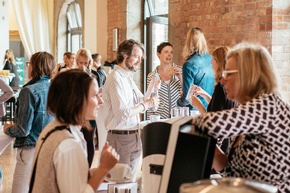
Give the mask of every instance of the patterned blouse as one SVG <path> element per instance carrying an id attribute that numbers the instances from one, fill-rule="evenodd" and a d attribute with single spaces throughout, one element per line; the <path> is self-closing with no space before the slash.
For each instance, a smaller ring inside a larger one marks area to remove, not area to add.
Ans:
<path id="1" fill-rule="evenodd" d="M 244 136 L 238 147 L 234 149 L 231 157 L 229 157 L 227 165 L 224 170 L 226 176 L 238 177 L 250 179 L 268 183 L 277 187 L 279 191 L 277 192 L 290 192 L 290 106 L 285 103 L 278 95 L 272 94 L 263 94 L 258 97 L 244 104 L 232 109 L 211 113 L 206 113 L 205 115 L 197 117 L 192 123 L 197 126 L 207 133 L 216 138 L 223 137 L 235 137 L 240 135 Z"/>
<path id="2" fill-rule="evenodd" d="M 161 82 L 161 86 L 159 90 L 158 89 L 158 94 L 160 102 L 159 107 L 157 110 L 157 114 L 159 114 L 162 119 L 166 119 L 170 118 L 171 110 L 172 108 L 177 107 L 177 100 L 179 99 L 182 88 L 180 81 L 177 76 L 172 76 L 171 80 L 170 80 L 169 84 L 163 81 Z M 148 74 L 147 79 L 147 84 L 148 86 L 150 82 L 157 72 L 157 71 L 158 66 L 155 70 Z M 147 120 L 153 113 L 153 111 L 148 110 L 147 113 Z"/>

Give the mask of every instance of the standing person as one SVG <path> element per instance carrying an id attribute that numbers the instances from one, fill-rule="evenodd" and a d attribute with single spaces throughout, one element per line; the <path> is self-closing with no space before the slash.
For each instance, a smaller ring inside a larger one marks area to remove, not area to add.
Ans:
<path id="1" fill-rule="evenodd" d="M 6 113 L 5 104 L 4 104 L 7 100 L 13 96 L 13 91 L 11 87 L 7 84 L 5 80 L 2 79 L 2 77 L 0 77 L 0 87 L 1 91 L 0 100 L 0 117 L 2 117 L 6 115 Z M 2 189 L 2 182 L 3 178 L 2 169 L 0 165 L 0 192 Z"/>
<path id="2" fill-rule="evenodd" d="M 190 101 L 186 100 L 186 97 L 191 85 L 195 85 L 199 86 L 204 90 L 210 95 L 212 95 L 214 87 L 214 75 L 212 70 L 211 57 L 208 52 L 208 49 L 205 37 L 201 29 L 197 27 L 192 27 L 187 33 L 185 45 L 183 51 L 183 55 L 186 60 L 182 67 L 183 85 L 182 92 L 182 96 L 177 102 L 178 106 L 189 106 L 191 110 L 193 108 L 190 104 Z M 206 110 L 208 104 L 203 97 L 199 97 Z"/>
<path id="3" fill-rule="evenodd" d="M 272 61 L 271 56 L 265 47 L 259 45 L 246 43 L 241 43 L 232 48 L 227 56 L 226 67 L 222 74 L 222 85 L 223 83 L 228 98 L 239 103 L 238 107 L 217 112 L 212 112 L 199 116 L 193 120 L 193 124 L 199 128 L 204 132 L 216 138 L 225 137 L 237 137 L 231 148 L 228 156 L 224 155 L 215 169 L 220 172 L 223 168 L 223 176 L 239 177 L 268 183 L 278 187 L 278 192 L 290 192 L 290 183 L 289 179 L 290 173 L 290 161 L 289 153 L 290 145 L 289 141 L 290 135 L 290 106 L 282 100 L 278 91 L 278 81 Z"/>
<path id="4" fill-rule="evenodd" d="M 9 70 L 11 74 L 12 72 L 14 75 L 14 76 L 9 84 L 9 86 L 14 87 L 19 87 L 20 83 L 20 80 L 17 70 L 15 59 L 13 51 L 11 49 L 7 49 L 9 50 L 6 50 L 4 58 L 4 62 L 5 64 L 3 70 Z"/>
<path id="5" fill-rule="evenodd" d="M 12 94 L 14 94 L 12 89 L 1 76 L 0 78 L 0 87 L 1 91 L 0 100 L 0 117 L 2 117 L 6 115 L 5 103 L 4 105 L 4 103 L 14 95 Z"/>
<path id="6" fill-rule="evenodd" d="M 36 150 L 34 158 L 33 173 L 30 185 L 32 193 L 80 193 L 84 192 L 88 193 L 92 193 L 96 192 L 99 186 L 108 172 L 118 161 L 118 155 L 112 147 L 106 144 L 101 153 L 100 163 L 98 168 L 93 168 L 89 170 L 89 166 L 86 157 L 87 157 L 86 142 L 81 131 L 83 123 L 87 120 L 96 119 L 99 106 L 103 102 L 98 94 L 98 85 L 96 79 L 92 77 L 84 71 L 77 69 L 73 69 L 62 73 L 53 80 L 48 94 L 47 105 L 48 111 L 55 116 L 55 120 L 50 123 L 44 128 L 36 145 Z"/>
<path id="7" fill-rule="evenodd" d="M 103 87 L 104 84 L 106 80 L 107 74 L 105 70 L 102 66 L 101 61 L 102 58 L 100 54 L 98 53 L 92 55 L 93 62 L 93 66 L 96 70 L 96 71 L 92 69 L 92 73 L 96 76 L 98 81 L 99 87 Z"/>
<path id="8" fill-rule="evenodd" d="M 149 73 L 147 77 L 147 86 L 151 82 L 153 77 L 159 76 L 161 80 L 161 85 L 159 90 L 158 88 L 158 94 L 160 101 L 159 107 L 156 112 L 159 114 L 162 119 L 166 119 L 170 118 L 171 109 L 177 106 L 177 100 L 179 99 L 181 91 L 182 73 L 182 69 L 173 63 L 173 45 L 168 42 L 163 42 L 157 46 L 157 55 L 160 61 L 160 65 L 157 66 L 155 70 Z M 155 112 L 147 110 L 147 119 Z"/>
<path id="9" fill-rule="evenodd" d="M 95 151 L 95 144 L 94 142 L 95 134 L 97 131 L 97 124 L 95 120 L 86 120 L 81 130 L 87 143 L 87 151 L 88 157 L 87 155 L 89 166 L 91 166 L 94 157 Z M 92 62 L 91 54 L 90 50 L 89 50 L 85 48 L 80 48 L 82 49 L 79 49 L 76 55 L 76 59 L 77 67 L 82 70 L 88 73 L 91 73 L 91 60 Z"/>
<path id="10" fill-rule="evenodd" d="M 110 144 L 116 149 L 120 156 L 119 162 L 127 164 L 131 167 L 133 182 L 136 178 L 137 168 L 139 163 L 142 147 L 141 140 L 139 134 L 139 125 L 140 119 L 139 114 L 145 112 L 150 107 L 158 107 L 159 101 L 157 97 L 148 99 L 148 94 L 152 91 L 148 90 L 144 97 L 133 80 L 133 72 L 136 72 L 139 66 L 141 65 L 144 54 L 144 47 L 140 42 L 130 39 L 122 42 L 117 49 L 117 65 L 115 65 L 114 69 L 108 76 L 103 89 L 104 109 L 104 118 L 105 116 L 104 125 L 108 132 L 107 139 Z M 144 103 L 139 101 L 144 98 Z"/>
<path id="11" fill-rule="evenodd" d="M 42 130 L 49 122 L 53 120 L 53 116 L 49 115 L 46 110 L 47 95 L 50 84 L 51 75 L 55 65 L 54 57 L 50 54 L 46 52 L 37 52 L 31 56 L 28 68 L 28 75 L 31 80 L 26 84 L 24 85 L 19 94 L 18 102 L 16 110 L 15 123 L 14 125 L 4 125 L 4 130 L 5 134 L 16 138 L 14 146 L 17 150 L 16 165 L 13 178 L 12 193 L 27 193 L 29 185 L 29 175 L 31 171 L 31 166 L 35 149 L 35 145 L 39 135 Z"/>

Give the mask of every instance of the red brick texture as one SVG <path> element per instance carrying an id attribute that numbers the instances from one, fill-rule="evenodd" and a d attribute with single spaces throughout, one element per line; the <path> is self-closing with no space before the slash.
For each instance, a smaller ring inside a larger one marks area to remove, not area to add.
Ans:
<path id="1" fill-rule="evenodd" d="M 260 43 L 268 49 L 271 54 L 282 84 L 280 90 L 284 99 L 290 102 L 290 29 L 290 0 L 212 0 L 169 0 L 169 40 L 174 46 L 174 62 L 181 65 L 184 61 L 182 54 L 182 50 L 185 42 L 186 34 L 189 28 L 195 26 L 202 28 L 208 43 L 209 48 L 211 53 L 216 47 L 223 46 L 232 46 L 243 41 Z M 119 28 L 119 39 L 125 39 L 126 33 L 126 12 L 124 6 L 126 6 L 126 0 L 110 0 L 108 4 L 108 60 L 112 60 L 115 56 L 112 50 L 112 31 L 115 27 Z"/>

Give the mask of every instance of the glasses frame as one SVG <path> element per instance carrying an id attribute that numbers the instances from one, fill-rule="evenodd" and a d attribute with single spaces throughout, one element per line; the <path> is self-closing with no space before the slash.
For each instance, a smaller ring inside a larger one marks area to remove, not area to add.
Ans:
<path id="1" fill-rule="evenodd" d="M 238 73 L 238 70 L 226 70 L 222 71 L 222 78 L 226 79 L 230 73 L 231 74 Z"/>

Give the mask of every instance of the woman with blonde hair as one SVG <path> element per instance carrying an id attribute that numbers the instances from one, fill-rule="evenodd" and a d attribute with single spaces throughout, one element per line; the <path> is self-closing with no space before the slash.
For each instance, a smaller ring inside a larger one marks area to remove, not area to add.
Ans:
<path id="1" fill-rule="evenodd" d="M 78 68 L 84 69 L 84 68 L 90 71 L 91 71 L 92 60 L 92 56 L 91 51 L 85 48 L 81 48 L 81 50 L 80 48 L 76 54 L 76 61 Z"/>
<path id="2" fill-rule="evenodd" d="M 11 49 L 7 49 L 9 50 L 6 50 L 4 58 L 4 66 L 3 70 L 9 70 L 14 76 L 9 84 L 9 86 L 14 87 L 19 87 L 20 81 L 20 80 L 17 70 L 14 54 L 12 50 Z"/>
<path id="3" fill-rule="evenodd" d="M 227 137 L 236 137 L 227 156 L 223 156 L 216 168 L 218 172 L 222 170 L 223 177 L 239 177 L 268 183 L 277 187 L 279 192 L 290 192 L 290 180 L 289 182 L 290 170 L 289 153 L 290 145 L 289 141 L 290 125 L 290 107 L 286 102 L 282 100 L 278 91 L 278 79 L 272 61 L 271 56 L 265 47 L 256 44 L 242 43 L 237 45 L 227 54 L 226 65 L 225 69 L 222 73 L 222 77 L 221 82 L 224 86 L 228 98 L 239 103 L 238 107 L 217 112 L 206 113 L 193 119 L 193 124 L 204 132 L 216 138 Z M 195 96 L 192 96 L 193 101 Z"/>
<path id="4" fill-rule="evenodd" d="M 88 156 L 87 156 L 89 164 L 90 167 L 91 165 L 94 157 L 95 151 L 95 144 L 94 140 L 95 134 L 97 130 L 97 124 L 95 120 L 87 120 L 83 126 L 82 130 L 84 137 L 87 143 L 87 152 Z M 86 72 L 91 74 L 92 56 L 92 55 L 89 49 L 83 48 L 82 48 L 78 50 L 76 54 L 76 60 L 77 68 L 78 68 Z M 102 93 L 101 88 L 99 88 L 99 92 Z M 96 79 L 95 75 L 92 74 Z"/>
<path id="5" fill-rule="evenodd" d="M 191 85 L 195 85 L 199 86 L 208 93 L 212 95 L 214 87 L 214 75 L 212 71 L 211 56 L 209 55 L 206 40 L 203 33 L 200 28 L 196 27 L 192 27 L 187 33 L 185 45 L 183 51 L 183 55 L 186 59 L 186 60 L 182 67 L 183 82 L 182 89 L 182 94 L 181 98 L 177 102 L 178 106 L 189 106 L 191 110 L 193 108 L 190 104 L 190 101 L 187 100 L 186 97 L 191 86 Z M 200 97 L 204 108 L 207 108 L 208 104 L 204 98 Z"/>

